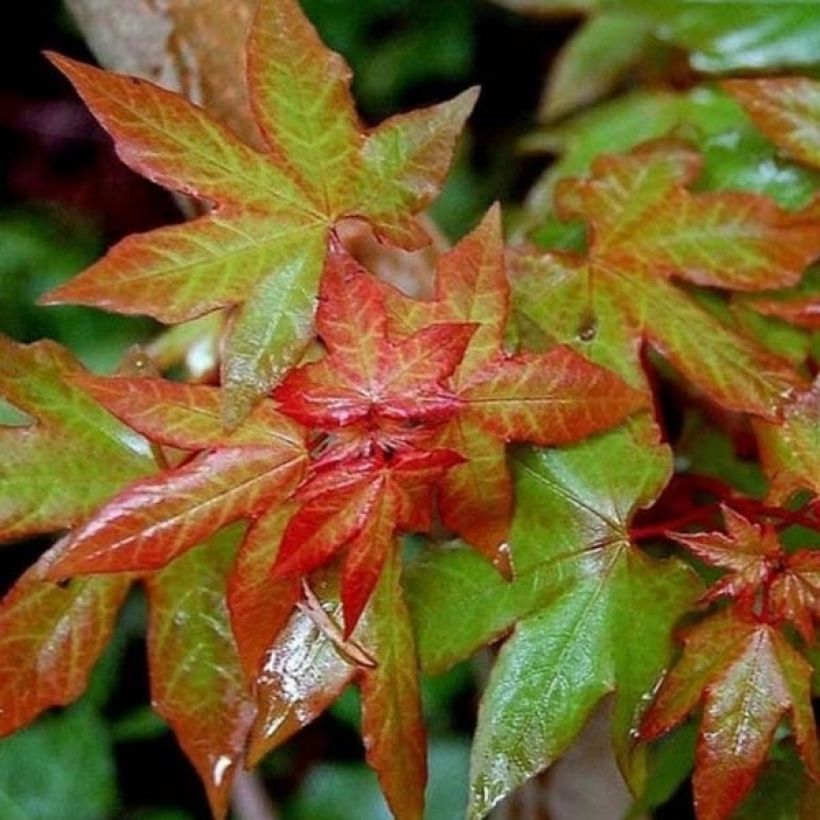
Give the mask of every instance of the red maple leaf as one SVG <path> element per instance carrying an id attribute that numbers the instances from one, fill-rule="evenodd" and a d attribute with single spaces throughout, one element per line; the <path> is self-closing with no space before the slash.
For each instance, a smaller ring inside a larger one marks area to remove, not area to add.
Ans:
<path id="1" fill-rule="evenodd" d="M 812 643 L 815 635 L 814 622 L 820 615 L 820 551 L 806 550 L 790 553 L 783 549 L 774 526 L 753 523 L 725 505 L 722 510 L 728 533 L 713 532 L 690 534 L 672 534 L 673 538 L 707 564 L 729 571 L 706 592 L 705 601 L 727 596 L 737 601 L 741 609 L 752 614 L 763 622 L 775 624 L 785 621 L 792 622 L 808 643 Z"/>
<path id="2" fill-rule="evenodd" d="M 392 329 L 408 335 L 433 322 L 471 322 L 478 326 L 450 383 L 457 409 L 436 436 L 436 445 L 461 453 L 466 462 L 449 470 L 440 483 L 440 505 L 443 521 L 503 569 L 507 562 L 505 546 L 513 505 L 512 485 L 506 464 L 506 443 L 524 441 L 545 445 L 567 444 L 615 425 L 645 404 L 645 399 L 613 373 L 590 362 L 567 347 L 559 346 L 545 353 L 509 354 L 503 344 L 509 311 L 510 289 L 506 278 L 499 208 L 493 207 L 479 226 L 439 261 L 435 301 L 417 302 L 390 288 L 385 299 Z"/>

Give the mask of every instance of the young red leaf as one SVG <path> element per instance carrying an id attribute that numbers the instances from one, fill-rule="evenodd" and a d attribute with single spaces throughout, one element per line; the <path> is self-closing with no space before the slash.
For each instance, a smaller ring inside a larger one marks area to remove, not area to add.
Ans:
<path id="1" fill-rule="evenodd" d="M 328 349 L 328 355 L 318 362 L 306 365 L 292 372 L 274 392 L 283 412 L 304 424 L 323 429 L 330 429 L 365 421 L 398 421 L 415 426 L 438 422 L 454 412 L 457 400 L 442 383 L 456 368 L 475 328 L 469 323 L 434 324 L 425 326 L 403 341 L 395 341 L 388 336 L 383 294 L 377 282 L 351 257 L 340 250 L 330 256 L 322 285 L 318 322 L 319 332 Z"/>
<path id="2" fill-rule="evenodd" d="M 358 121 L 348 87 L 350 74 L 342 58 L 325 48 L 294 0 L 260 0 L 248 43 L 248 81 L 251 105 L 268 147 L 260 154 L 182 98 L 135 78 L 106 73 L 61 57 L 52 57 L 112 136 L 122 160 L 157 183 L 211 202 L 216 208 L 195 221 L 126 239 L 93 267 L 46 297 L 49 303 L 78 302 L 130 313 L 145 313 L 167 322 L 176 323 L 224 306 L 237 306 L 221 365 L 225 392 L 224 419 L 234 426 L 299 356 L 311 337 L 315 296 L 330 233 L 340 219 L 353 216 L 367 219 L 382 238 L 407 248 L 419 247 L 427 238 L 413 217 L 434 198 L 449 166 L 454 143 L 476 99 L 475 89 L 445 104 L 388 120 L 369 132 Z"/>
<path id="3" fill-rule="evenodd" d="M 442 520 L 502 568 L 506 561 L 505 545 L 512 507 L 512 491 L 506 465 L 504 442 L 527 441 L 542 444 L 564 444 L 613 426 L 646 403 L 642 396 L 612 373 L 590 363 L 568 348 L 557 348 L 544 354 L 507 355 L 502 347 L 509 306 L 509 289 L 505 272 L 499 207 L 493 206 L 477 228 L 440 260 L 434 302 L 415 302 L 394 291 L 388 292 L 386 302 L 392 326 L 404 333 L 416 332 L 431 321 L 476 323 L 477 329 L 451 382 L 458 400 L 457 412 L 436 439 L 437 445 L 460 453 L 466 460 L 443 477 L 440 493 Z"/>
<path id="4" fill-rule="evenodd" d="M 369 611 L 368 645 L 374 653 L 377 663 L 375 668 L 362 671 L 360 684 L 362 696 L 362 730 L 368 762 L 378 775 L 380 784 L 396 820 L 420 820 L 423 815 L 426 774 L 426 741 L 422 713 L 417 661 L 412 628 L 401 584 L 401 563 L 398 550 L 394 548 L 388 557 Z"/>
<path id="5" fill-rule="evenodd" d="M 227 530 L 183 556 L 147 581 L 150 613 L 148 643 L 152 698 L 155 709 L 167 720 L 204 783 L 214 817 L 218 819 L 226 817 L 234 775 L 243 761 L 246 738 L 255 713 L 254 705 L 246 686 L 235 641 L 231 633 L 225 597 L 225 580 L 235 554 L 239 531 Z"/>
<path id="6" fill-rule="evenodd" d="M 424 512 L 415 511 L 413 502 L 421 500 L 429 505 L 432 500 L 423 490 L 436 482 L 447 468 L 461 460 L 446 451 L 414 452 L 397 454 L 390 462 L 379 459 L 364 459 L 341 463 L 319 473 L 300 490 L 302 505 L 286 526 L 273 571 L 274 580 L 306 574 L 325 564 L 340 550 L 346 550 L 342 579 L 342 598 L 345 624 L 344 637 L 349 637 L 378 581 L 381 569 L 394 546 L 394 532 L 403 526 L 426 523 Z"/>
<path id="7" fill-rule="evenodd" d="M 32 422 L 22 427 L 0 427 L 0 541 L 55 531 L 75 525 L 124 484 L 152 471 L 153 460 L 148 442 L 120 423 L 74 382 L 83 369 L 68 352 L 48 340 L 24 347 L 0 335 L 0 396 L 31 417 Z"/>
<path id="8" fill-rule="evenodd" d="M 794 158 L 820 169 L 820 82 L 804 77 L 771 77 L 773 78 L 723 81 L 722 86 L 738 99 L 763 133 Z"/>
<path id="9" fill-rule="evenodd" d="M 19 579 L 0 604 L 0 734 L 5 735 L 27 724 L 46 708 L 68 704 L 84 692 L 91 669 L 111 637 L 117 613 L 132 582 L 127 576 L 76 579 L 63 588 L 47 579 L 48 570 L 65 545 L 58 543 Z"/>
<path id="10" fill-rule="evenodd" d="M 707 564 L 729 570 L 727 574 L 711 587 L 706 598 L 712 600 L 725 595 L 743 602 L 749 606 L 754 603 L 755 595 L 769 579 L 773 572 L 777 572 L 781 561 L 784 557 L 774 528 L 753 524 L 730 508 L 723 506 L 723 514 L 727 529 L 727 535 L 717 532 L 690 534 L 675 533 L 671 536 Z"/>
<path id="11" fill-rule="evenodd" d="M 811 388 L 800 395 L 792 402 L 785 406 L 783 424 L 777 425 L 756 420 L 754 427 L 760 449 L 760 456 L 763 467 L 771 482 L 769 496 L 776 503 L 785 502 L 792 494 L 801 490 L 808 490 L 820 496 L 820 377 L 818 377 Z"/>
<path id="12" fill-rule="evenodd" d="M 567 342 L 599 363 L 616 369 L 635 385 L 645 384 L 640 363 L 640 345 L 647 340 L 710 399 L 727 408 L 776 420 L 781 404 L 803 383 L 787 363 L 723 323 L 699 304 L 672 278 L 687 283 L 747 291 L 781 287 L 796 283 L 806 265 L 820 253 L 817 206 L 795 213 L 784 212 L 765 197 L 739 193 L 691 193 L 688 189 L 700 171 L 701 157 L 684 142 L 666 141 L 646 144 L 625 155 L 600 157 L 593 165 L 591 179 L 563 181 L 555 198 L 562 217 L 584 219 L 593 230 L 588 255 L 522 253 L 516 256 L 515 293 L 523 330 L 541 343 Z"/>
<path id="13" fill-rule="evenodd" d="M 812 777 L 820 777 L 820 760 L 810 696 L 811 667 L 776 629 L 731 609 L 703 620 L 684 636 L 684 655 L 665 679 L 642 723 L 641 736 L 647 740 L 659 736 L 681 721 L 699 702 L 703 701 L 703 714 L 699 733 L 694 781 L 695 802 L 699 820 L 722 820 L 730 815 L 753 786 L 764 763 L 776 729 L 785 715 L 790 714 L 797 747 Z"/>
<path id="14" fill-rule="evenodd" d="M 673 538 L 707 564 L 730 570 L 712 586 L 704 598 L 711 601 L 724 595 L 736 599 L 744 612 L 758 611 L 761 619 L 771 623 L 790 620 L 809 644 L 814 642 L 814 619 L 820 616 L 820 552 L 804 550 L 791 554 L 783 550 L 773 526 L 754 524 L 724 505 L 723 512 L 727 533 L 712 532 L 692 534 L 672 534 Z"/>
<path id="15" fill-rule="evenodd" d="M 275 446 L 227 447 L 200 454 L 183 466 L 132 484 L 99 510 L 86 524 L 72 534 L 65 551 L 50 569 L 50 577 L 58 579 L 80 574 L 158 569 L 233 521 L 254 517 L 287 499 L 301 480 L 306 457 L 299 439 Z"/>

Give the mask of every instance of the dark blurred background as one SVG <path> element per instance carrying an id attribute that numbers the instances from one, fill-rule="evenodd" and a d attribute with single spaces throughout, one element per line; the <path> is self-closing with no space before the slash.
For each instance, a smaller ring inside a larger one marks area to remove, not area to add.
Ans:
<path id="1" fill-rule="evenodd" d="M 182 219 L 172 196 L 127 170 L 114 155 L 111 143 L 41 52 L 47 48 L 84 60 L 94 60 L 69 14 L 57 0 L 31 0 L 15 5 L 0 34 L 0 330 L 22 342 L 49 336 L 69 347 L 93 370 L 111 370 L 131 344 L 147 339 L 158 329 L 150 321 L 124 318 L 85 308 L 35 306 L 38 295 L 78 272 L 122 236 Z M 435 220 L 451 239 L 464 234 L 493 200 L 520 197 L 541 167 L 513 159 L 513 144 L 530 127 L 548 65 L 575 25 L 571 22 L 540 22 L 511 13 L 482 0 L 305 0 L 303 5 L 329 44 L 346 55 L 356 74 L 354 88 L 364 119 L 372 123 L 398 111 L 446 99 L 469 85 L 481 84 L 482 95 L 446 190 L 434 209 Z M 144 640 L 144 601 L 136 592 L 125 608 L 116 637 L 96 671 L 89 692 L 75 706 L 46 715 L 32 727 L 0 742 L 0 819 L 5 820 L 91 820 L 114 817 L 147 820 L 189 820 L 208 816 L 202 789 L 163 721 L 150 711 Z M 362 762 L 356 698 L 350 691 L 327 715 L 261 764 L 260 777 L 280 816 L 292 820 L 372 820 L 389 817 L 372 775 Z M 461 815 L 466 792 L 469 742 L 483 660 L 478 659 L 425 686 L 431 741 L 430 820 L 450 820 Z M 6 589 L 47 544 L 31 542 L 6 548 L 0 566 L 0 580 Z"/>

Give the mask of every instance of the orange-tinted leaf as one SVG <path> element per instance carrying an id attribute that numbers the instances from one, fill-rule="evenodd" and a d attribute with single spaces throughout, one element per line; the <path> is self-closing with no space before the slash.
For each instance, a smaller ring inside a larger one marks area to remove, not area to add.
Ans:
<path id="1" fill-rule="evenodd" d="M 132 581 L 128 577 L 76 579 L 64 588 L 46 579 L 49 568 L 64 546 L 58 543 L 19 579 L 0 605 L 0 734 L 8 734 L 29 722 L 47 707 L 64 705 L 75 699 L 84 691 L 91 668 L 108 642 L 114 627 L 116 616 Z"/>
<path id="2" fill-rule="evenodd" d="M 168 721 L 203 782 L 215 817 L 225 818 L 234 777 L 243 760 L 246 737 L 255 714 L 254 704 L 246 687 L 238 652 L 230 627 L 225 588 L 227 573 L 235 555 L 238 531 L 228 530 L 189 552 L 147 580 L 150 611 L 148 642 L 153 707 Z"/>
<path id="3" fill-rule="evenodd" d="M 763 133 L 793 157 L 810 165 L 820 168 L 820 82 L 804 77 L 780 77 L 749 80 L 731 80 L 723 82 L 723 87 L 737 98 Z"/>
<path id="4" fill-rule="evenodd" d="M 785 406 L 783 423 L 779 425 L 755 421 L 754 426 L 760 449 L 761 460 L 765 471 L 771 482 L 770 496 L 774 502 L 783 502 L 798 490 L 808 490 L 820 495 L 820 378 L 817 378 L 811 388 Z"/>
<path id="5" fill-rule="evenodd" d="M 229 432 L 222 425 L 220 411 L 220 393 L 218 388 L 149 378 L 101 377 L 84 374 L 73 379 L 114 415 L 155 442 L 183 449 L 198 450 L 220 446 L 273 445 L 295 446 L 302 434 L 297 425 L 276 411 L 275 403 L 268 400 L 261 401 L 239 427 Z"/>
<path id="6" fill-rule="evenodd" d="M 234 521 L 255 516 L 288 498 L 302 477 L 305 457 L 299 441 L 278 446 L 228 447 L 201 454 L 184 466 L 135 483 L 118 495 L 70 537 L 66 550 L 50 570 L 51 577 L 57 579 L 77 574 L 157 569 Z"/>
<path id="7" fill-rule="evenodd" d="M 68 352 L 48 340 L 25 347 L 0 336 L 0 396 L 30 417 L 32 423 L 19 427 L 0 427 L 0 540 L 14 539 L 37 533 L 47 533 L 74 525 L 123 485 L 153 470 L 153 461 L 148 443 L 140 436 L 120 423 L 74 382 L 83 369 Z"/>
<path id="8" fill-rule="evenodd" d="M 251 732 L 248 753 L 249 764 L 253 765 L 270 750 L 282 744 L 297 731 L 311 722 L 335 701 L 357 672 L 357 667 L 351 659 L 340 654 L 331 637 L 324 633 L 306 611 L 300 609 L 293 614 L 287 626 L 266 653 L 257 682 L 257 697 L 258 715 Z M 332 585 L 324 582 L 319 589 L 328 616 L 337 619 L 341 616 L 341 607 Z"/>
<path id="9" fill-rule="evenodd" d="M 423 814 L 426 773 L 426 740 L 422 715 L 418 668 L 412 628 L 401 585 L 401 564 L 398 550 L 394 549 L 388 558 L 368 614 L 368 646 L 372 648 L 378 666 L 362 673 L 360 685 L 362 694 L 362 730 L 368 762 L 377 772 L 380 784 L 395 817 L 399 820 L 420 820 Z"/>
<path id="10" fill-rule="evenodd" d="M 765 761 L 776 730 L 784 715 L 790 713 L 796 743 L 802 757 L 813 778 L 820 774 L 816 732 L 810 697 L 811 668 L 781 634 L 771 626 L 728 610 L 703 620 L 684 637 L 685 647 L 682 659 L 665 679 L 644 719 L 640 735 L 645 739 L 657 737 L 679 722 L 702 700 L 703 712 L 698 742 L 694 783 L 696 808 L 700 820 L 722 820 L 730 815 L 753 786 Z"/>
<path id="11" fill-rule="evenodd" d="M 348 88 L 350 72 L 342 58 L 326 49 L 294 0 L 260 0 L 249 38 L 248 75 L 251 107 L 268 144 L 265 151 L 255 151 L 188 101 L 142 80 L 106 73 L 57 56 L 53 58 L 113 137 L 121 158 L 137 171 L 166 186 L 211 202 L 215 209 L 196 221 L 127 239 L 93 267 L 46 297 L 49 303 L 78 302 L 130 313 L 146 313 L 166 322 L 179 322 L 221 307 L 238 306 L 225 346 L 222 380 L 227 392 L 222 415 L 229 426 L 236 426 L 255 402 L 300 356 L 311 337 L 316 291 L 331 230 L 345 216 L 369 219 L 380 235 L 409 248 L 425 243 L 426 235 L 413 218 L 436 194 L 451 159 L 454 143 L 476 98 L 470 91 L 449 103 L 393 119 L 369 133 L 359 123 Z"/>
<path id="12" fill-rule="evenodd" d="M 568 347 L 558 347 L 544 354 L 523 354 L 513 357 L 500 356 L 485 365 L 484 369 L 459 391 L 459 397 L 465 405 L 462 412 L 503 441 L 528 441 L 544 445 L 567 443 L 608 428 L 647 404 L 644 397 L 611 372 L 592 364 Z"/>
<path id="13" fill-rule="evenodd" d="M 701 170 L 701 156 L 685 142 L 661 141 L 640 146 L 629 154 L 602 156 L 593 163 L 591 179 L 571 179 L 560 182 L 555 199 L 562 218 L 582 218 L 591 224 L 594 234 L 590 254 L 601 263 L 622 270 L 650 270 L 655 276 L 676 277 L 696 284 L 740 290 L 762 290 L 796 284 L 807 265 L 820 254 L 817 208 L 797 213 L 785 212 L 768 198 L 740 192 L 692 193 L 688 190 Z"/>
<path id="14" fill-rule="evenodd" d="M 798 282 L 805 266 L 820 252 L 817 204 L 797 213 L 786 213 L 765 197 L 738 193 L 691 193 L 688 189 L 700 170 L 700 156 L 684 142 L 665 141 L 646 144 L 625 155 L 600 157 L 593 165 L 591 179 L 562 181 L 556 199 L 562 216 L 583 218 L 592 228 L 588 255 L 519 253 L 514 257 L 516 309 L 524 336 L 540 344 L 562 342 L 626 377 L 635 386 L 646 385 L 640 358 L 641 345 L 648 341 L 706 396 L 726 408 L 778 420 L 781 406 L 803 383 L 785 359 L 779 358 L 702 306 L 676 279 L 691 283 L 745 291 L 771 289 Z"/>
<path id="15" fill-rule="evenodd" d="M 251 525 L 239 550 L 235 565 L 229 577 L 227 599 L 231 620 L 231 625 L 245 673 L 249 681 L 254 681 L 259 673 L 263 657 L 287 622 L 300 595 L 299 581 L 291 578 L 275 581 L 270 576 L 285 527 L 296 509 L 292 502 L 273 508 Z"/>

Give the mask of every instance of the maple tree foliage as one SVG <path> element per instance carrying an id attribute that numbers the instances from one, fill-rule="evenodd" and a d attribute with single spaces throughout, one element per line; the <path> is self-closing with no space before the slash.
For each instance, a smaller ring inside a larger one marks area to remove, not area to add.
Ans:
<path id="1" fill-rule="evenodd" d="M 380 238 L 410 250 L 426 243 L 428 238 L 413 216 L 432 200 L 448 168 L 454 142 L 477 96 L 471 90 L 449 103 L 394 117 L 368 133 L 359 123 L 349 90 L 351 72 L 341 57 L 325 48 L 294 0 L 260 1 L 248 43 L 248 86 L 252 110 L 265 141 L 265 151 L 256 151 L 184 98 L 139 79 L 104 72 L 55 55 L 54 59 L 113 138 L 122 160 L 157 183 L 210 202 L 212 209 L 200 219 L 126 239 L 98 263 L 45 297 L 46 303 L 83 303 L 127 313 L 143 313 L 173 324 L 227 305 L 236 307 L 222 365 L 224 419 L 234 426 L 304 350 L 311 337 L 316 292 L 332 227 L 344 218 L 368 219 Z"/>
<path id="2" fill-rule="evenodd" d="M 701 698 L 703 702 L 694 785 L 699 817 L 720 818 L 728 816 L 753 786 L 782 717 L 789 712 L 795 742 L 807 768 L 815 779 L 820 776 L 820 757 L 810 691 L 811 667 L 779 627 L 790 621 L 809 645 L 814 640 L 814 619 L 819 613 L 817 595 L 818 552 L 803 550 L 790 555 L 782 549 L 773 526 L 754 525 L 729 508 L 724 508 L 727 532 L 675 536 L 676 540 L 706 563 L 728 570 L 706 594 L 705 601 L 728 596 L 735 604 L 706 618 L 684 634 L 684 655 L 665 679 L 643 721 L 641 731 L 644 738 L 653 738 L 684 718 Z"/>
<path id="3" fill-rule="evenodd" d="M 611 154 L 597 149 L 558 180 L 541 216 L 554 238 L 504 244 L 500 206 L 423 270 L 433 293 L 417 299 L 379 279 L 380 266 L 355 251 L 347 220 L 363 221 L 381 243 L 409 252 L 429 241 L 418 217 L 439 192 L 476 92 L 365 128 L 356 114 L 345 59 L 326 48 L 295 0 L 259 0 L 247 42 L 247 109 L 219 113 L 242 124 L 244 141 L 201 108 L 160 86 L 51 55 L 111 137 L 122 160 L 153 181 L 201 201 L 202 216 L 125 239 L 89 269 L 47 294 L 45 303 L 77 302 L 183 325 L 157 360 L 166 369 L 204 337 L 220 361 L 214 384 L 173 381 L 153 369 L 93 375 L 53 341 L 22 345 L 0 336 L 0 395 L 14 414 L 0 430 L 0 540 L 56 538 L 0 601 L 0 733 L 7 734 L 81 695 L 134 582 L 147 590 L 151 697 L 204 783 L 214 817 L 227 816 L 234 777 L 327 710 L 351 682 L 361 690 L 363 748 L 394 817 L 413 820 L 423 817 L 428 754 L 419 672 L 438 673 L 499 642 L 485 685 L 472 746 L 468 816 L 477 819 L 564 754 L 607 697 L 613 754 L 641 812 L 656 807 L 658 782 L 680 783 L 692 768 L 686 753 L 668 760 L 687 717 L 697 714 L 693 783 L 698 820 L 724 820 L 751 799 L 769 757 L 792 744 L 800 783 L 820 780 L 820 756 L 812 707 L 820 597 L 820 420 L 817 339 L 820 200 L 816 194 L 782 203 L 753 173 L 728 186 L 712 173 L 713 152 L 694 125 Z M 605 92 L 653 37 L 689 48 L 691 61 L 718 60 L 713 41 L 726 27 L 711 17 L 700 38 L 641 1 L 591 18 L 563 55 L 547 97 L 547 116 L 558 116 Z M 801 77 L 724 80 L 721 105 L 735 98 L 752 119 L 743 124 L 803 181 L 820 165 L 820 83 Z M 594 71 L 582 56 L 619 30 L 641 36 Z M 508 6 L 592 11 L 595 3 L 509 0 Z M 569 89 L 578 75 L 591 79 L 586 98 Z M 682 127 L 696 105 L 690 100 L 676 109 Z M 424 546 L 409 560 L 404 535 Z M 795 13 L 783 38 L 804 19 Z"/>

